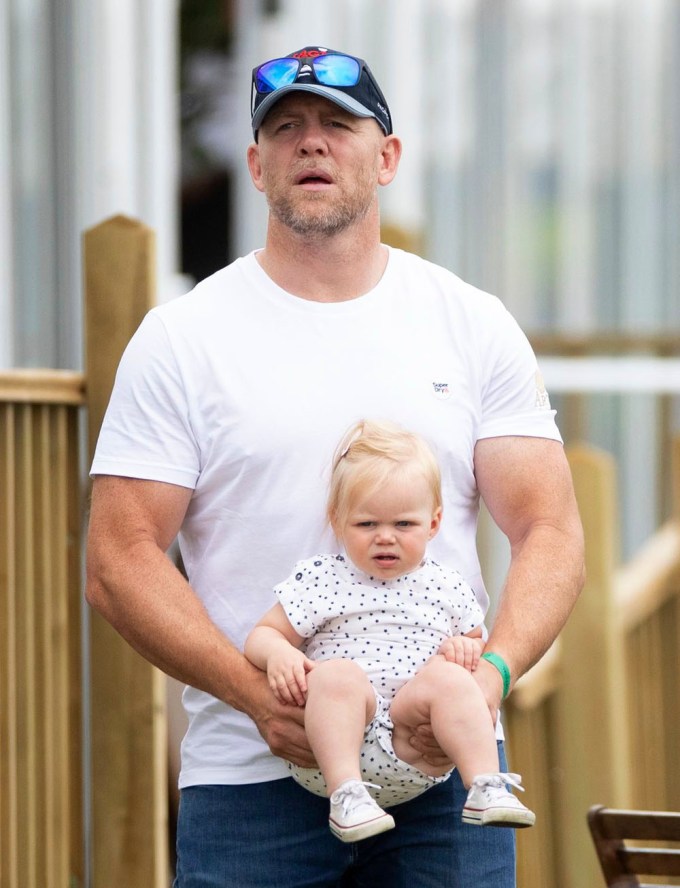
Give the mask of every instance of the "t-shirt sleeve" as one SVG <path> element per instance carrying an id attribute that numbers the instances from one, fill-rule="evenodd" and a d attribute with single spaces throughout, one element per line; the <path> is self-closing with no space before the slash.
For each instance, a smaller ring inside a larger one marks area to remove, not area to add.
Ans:
<path id="1" fill-rule="evenodd" d="M 483 626 L 484 614 L 473 589 L 457 571 L 450 570 L 446 572 L 446 584 L 454 590 L 457 601 L 456 614 L 452 620 L 451 635 L 465 635 L 480 625 Z"/>
<path id="2" fill-rule="evenodd" d="M 318 564 L 316 568 L 313 560 L 309 559 L 298 562 L 290 576 L 284 581 L 276 586 L 274 590 L 277 599 L 283 608 L 294 630 L 303 638 L 308 638 L 316 632 L 320 623 L 321 614 L 319 608 L 315 608 L 315 597 L 314 588 L 317 581 Z"/>
<path id="3" fill-rule="evenodd" d="M 109 404 L 102 425 L 91 469 L 91 476 L 105 474 L 161 481 L 189 488 L 195 487 L 200 471 L 200 452 L 191 427 L 189 406 L 180 372 L 163 323 L 152 310 L 145 318 L 129 343 L 121 359 Z"/>
<path id="4" fill-rule="evenodd" d="M 527 338 L 515 320 L 500 302 L 494 298 L 481 350 L 482 361 L 481 420 L 477 438 L 512 436 L 542 437 L 562 441 L 555 419 L 555 412 L 551 407 L 534 352 Z"/>

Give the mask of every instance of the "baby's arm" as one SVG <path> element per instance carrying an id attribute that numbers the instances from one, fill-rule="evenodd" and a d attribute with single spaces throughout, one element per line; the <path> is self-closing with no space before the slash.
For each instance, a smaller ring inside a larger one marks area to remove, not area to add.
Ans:
<path id="1" fill-rule="evenodd" d="M 482 627 L 480 624 L 468 633 L 447 638 L 440 647 L 438 653 L 444 655 L 448 661 L 457 663 L 472 672 L 476 669 L 481 655 L 485 647 L 485 643 L 482 637 Z"/>
<path id="2" fill-rule="evenodd" d="M 277 603 L 261 619 L 247 637 L 244 648 L 245 656 L 257 667 L 267 672 L 270 687 L 277 699 L 283 703 L 290 703 L 304 706 L 307 692 L 306 674 L 315 666 L 314 662 L 308 659 L 299 649 L 304 640 L 292 627 L 281 604 Z"/>

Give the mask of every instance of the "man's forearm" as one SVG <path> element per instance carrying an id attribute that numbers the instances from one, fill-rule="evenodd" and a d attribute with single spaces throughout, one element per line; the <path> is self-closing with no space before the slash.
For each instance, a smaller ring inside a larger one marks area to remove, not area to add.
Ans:
<path id="1" fill-rule="evenodd" d="M 564 529 L 542 524 L 531 530 L 524 541 L 515 547 L 486 650 L 500 654 L 510 667 L 512 684 L 544 655 L 563 627 L 576 602 L 584 581 L 583 543 L 579 523 Z"/>
<path id="2" fill-rule="evenodd" d="M 261 682 L 262 676 L 243 656 L 213 622 L 190 586 L 169 558 L 151 542 L 141 543 L 123 558 L 110 558 L 94 555 L 88 559 L 87 599 L 138 653 L 161 670 L 182 682 L 209 693 L 238 709 L 247 711 L 250 704 L 250 686 Z"/>

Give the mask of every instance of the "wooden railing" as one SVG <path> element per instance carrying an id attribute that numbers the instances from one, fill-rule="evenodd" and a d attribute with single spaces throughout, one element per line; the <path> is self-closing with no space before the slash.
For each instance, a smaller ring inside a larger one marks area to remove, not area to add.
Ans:
<path id="1" fill-rule="evenodd" d="M 608 455 L 587 447 L 571 448 L 569 455 L 586 536 L 588 582 L 564 632 L 547 655 L 519 682 L 508 701 L 505 714 L 512 768 L 522 773 L 538 818 L 536 828 L 518 835 L 518 885 L 547 885 L 559 888 L 596 888 L 603 883 L 586 826 L 585 813 L 590 805 L 598 802 L 612 806 L 680 810 L 680 781 L 676 756 L 680 745 L 680 696 L 676 687 L 680 664 L 680 531 L 677 469 L 674 483 L 676 511 L 629 563 L 619 566 L 616 476 L 613 461 Z M 675 466 L 680 465 L 680 442 L 675 442 Z"/>
<path id="2" fill-rule="evenodd" d="M 0 885 L 4 888 L 33 888 L 81 886 L 83 874 L 80 615 L 80 535 L 82 510 L 78 436 L 79 410 L 84 401 L 83 378 L 79 374 L 54 371 L 17 371 L 0 373 Z"/>

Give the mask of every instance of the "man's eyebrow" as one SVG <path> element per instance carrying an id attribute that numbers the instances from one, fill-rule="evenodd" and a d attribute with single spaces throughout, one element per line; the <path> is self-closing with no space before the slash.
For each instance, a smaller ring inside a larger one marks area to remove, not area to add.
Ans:
<path id="1" fill-rule="evenodd" d="M 264 122 L 268 120 L 277 120 L 286 117 L 293 117 L 300 113 L 289 108 L 281 107 L 277 104 L 267 115 Z"/>
<path id="2" fill-rule="evenodd" d="M 265 120 L 269 119 L 294 118 L 301 116 L 304 112 L 295 105 L 288 105 L 283 102 L 279 102 L 269 111 Z M 350 119 L 357 118 L 350 111 L 330 101 L 319 112 L 320 118 L 337 118 Z"/>

